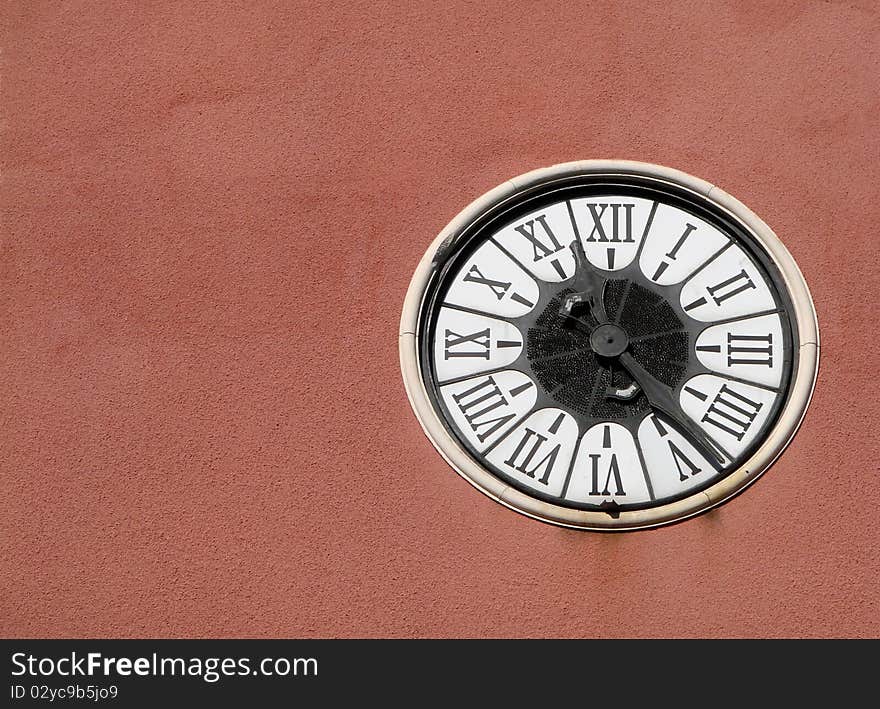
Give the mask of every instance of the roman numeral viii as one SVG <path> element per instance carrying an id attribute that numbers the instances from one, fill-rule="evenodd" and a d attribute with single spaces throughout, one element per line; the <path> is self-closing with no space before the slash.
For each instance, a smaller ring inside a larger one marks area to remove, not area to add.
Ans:
<path id="1" fill-rule="evenodd" d="M 503 408 L 510 404 L 492 376 L 488 376 L 470 388 L 452 397 L 481 443 L 485 441 L 502 427 L 515 417 L 515 413 L 503 414 Z M 523 388 L 531 386 L 528 382 Z M 512 395 L 516 395 L 518 391 L 514 390 Z M 496 411 L 501 407 L 502 411 Z"/>
<path id="2" fill-rule="evenodd" d="M 742 440 L 755 419 L 763 404 L 752 400 L 724 384 L 715 397 L 702 418 L 703 422 L 709 423 L 733 436 L 738 440 Z"/>

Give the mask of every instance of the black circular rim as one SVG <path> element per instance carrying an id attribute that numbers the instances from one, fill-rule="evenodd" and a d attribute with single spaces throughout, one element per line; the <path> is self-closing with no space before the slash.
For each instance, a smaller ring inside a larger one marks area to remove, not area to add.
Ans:
<path id="1" fill-rule="evenodd" d="M 713 225 L 744 249 L 761 270 L 779 310 L 783 334 L 783 367 L 778 395 L 759 436 L 717 475 L 679 494 L 640 503 L 617 504 L 611 513 L 659 508 L 693 496 L 716 484 L 736 471 L 740 461 L 749 459 L 772 431 L 791 394 L 791 383 L 796 377 L 797 360 L 794 355 L 799 345 L 796 329 L 792 325 L 793 302 L 779 269 L 748 228 L 712 201 L 685 188 L 648 176 L 609 174 L 586 174 L 560 177 L 538 184 L 488 207 L 437 253 L 419 312 L 417 333 L 420 372 L 430 401 L 445 429 L 476 463 L 498 479 L 532 498 L 565 508 L 594 512 L 609 512 L 598 504 L 573 502 L 540 492 L 521 483 L 487 460 L 457 429 L 439 391 L 430 350 L 433 341 L 436 321 L 445 293 L 452 281 L 449 277 L 498 228 L 524 214 L 563 200 L 608 195 L 622 195 L 652 199 L 683 210 Z M 561 408 L 574 417 L 583 436 L 585 417 L 554 401 L 539 387 L 539 399 L 532 412 L 551 406 Z M 672 286 L 660 286 L 644 279 L 636 259 L 630 265 L 618 271 L 610 272 L 612 278 L 620 278 L 633 269 L 655 290 L 667 298 L 666 293 L 679 289 L 688 279 Z M 548 283 L 535 277 L 543 300 L 548 292 L 561 290 L 566 282 Z M 625 424 L 633 435 L 645 417 L 651 414 L 650 410 Z M 697 323 L 696 330 L 700 332 L 717 323 Z M 550 403 L 540 405 L 542 395 Z M 513 323 L 518 318 L 499 318 Z M 539 311 L 540 301 L 531 312 Z M 706 373 L 719 374 L 701 367 Z"/>

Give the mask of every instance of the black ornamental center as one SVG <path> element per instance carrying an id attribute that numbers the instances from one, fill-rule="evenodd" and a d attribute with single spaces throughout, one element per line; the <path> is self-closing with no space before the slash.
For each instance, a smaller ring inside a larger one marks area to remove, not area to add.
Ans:
<path id="1" fill-rule="evenodd" d="M 625 330 L 619 325 L 612 323 L 606 323 L 596 327 L 591 334 L 590 339 L 590 343 L 591 347 L 596 354 L 605 357 L 615 357 L 623 353 L 627 349 L 629 342 L 629 337 Z"/>
<path id="2" fill-rule="evenodd" d="M 565 288 L 552 297 L 527 333 L 526 354 L 535 377 L 547 393 L 561 405 L 590 418 L 622 419 L 643 414 L 650 410 L 650 405 L 625 369 L 614 361 L 617 356 L 626 350 L 656 379 L 671 388 L 677 387 L 685 376 L 689 362 L 690 335 L 673 307 L 660 295 L 628 279 L 607 281 L 603 301 L 610 322 L 598 325 L 589 332 L 573 326 L 570 320 L 560 316 L 560 306 L 573 289 Z"/>

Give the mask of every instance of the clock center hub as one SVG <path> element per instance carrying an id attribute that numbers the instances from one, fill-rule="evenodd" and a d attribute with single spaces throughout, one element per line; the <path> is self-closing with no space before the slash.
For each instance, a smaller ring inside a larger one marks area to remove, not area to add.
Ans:
<path id="1" fill-rule="evenodd" d="M 593 351 L 598 355 L 606 357 L 615 357 L 623 353 L 627 348 L 629 344 L 629 338 L 625 330 L 616 324 L 606 323 L 595 328 L 590 335 L 590 344 Z"/>

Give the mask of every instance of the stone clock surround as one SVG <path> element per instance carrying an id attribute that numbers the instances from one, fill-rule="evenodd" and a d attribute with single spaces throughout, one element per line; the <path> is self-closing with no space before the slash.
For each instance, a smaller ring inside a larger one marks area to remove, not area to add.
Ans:
<path id="1" fill-rule="evenodd" d="M 804 416 L 815 386 L 819 355 L 818 326 L 809 290 L 794 260 L 769 227 L 743 204 L 711 183 L 673 169 L 647 163 L 611 160 L 590 160 L 562 164 L 533 171 L 512 179 L 481 196 L 456 216 L 436 238 L 415 270 L 404 304 L 399 333 L 399 352 L 406 391 L 423 430 L 451 466 L 475 487 L 504 505 L 536 519 L 567 527 L 596 530 L 628 530 L 649 528 L 691 517 L 723 503 L 746 488 L 771 466 L 792 439 Z M 775 425 L 761 445 L 737 469 L 706 489 L 680 500 L 644 510 L 627 510 L 614 517 L 601 512 L 568 508 L 542 501 L 525 494 L 491 474 L 475 461 L 448 432 L 432 406 L 423 382 L 419 362 L 417 329 L 422 302 L 435 264 L 457 245 L 456 240 L 472 222 L 489 208 L 533 188 L 578 175 L 633 176 L 685 189 L 712 202 L 746 227 L 774 262 L 792 299 L 792 326 L 797 329 L 799 348 L 793 355 L 794 371 L 789 394 Z"/>

